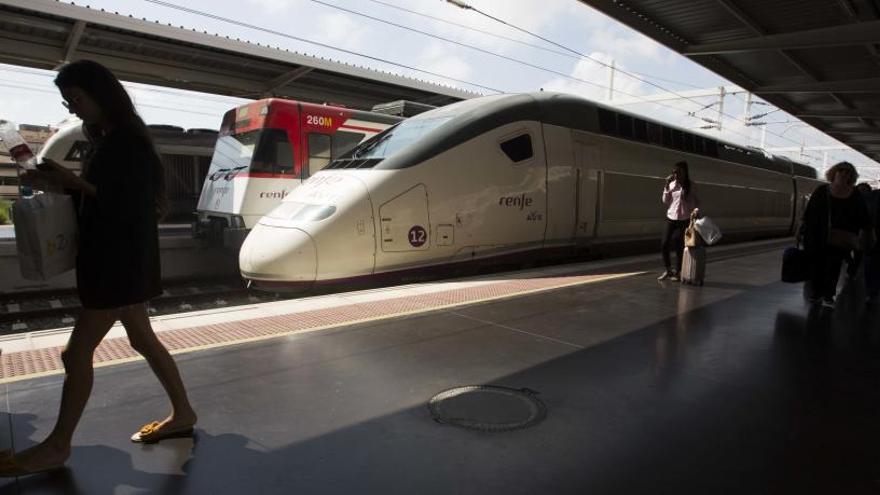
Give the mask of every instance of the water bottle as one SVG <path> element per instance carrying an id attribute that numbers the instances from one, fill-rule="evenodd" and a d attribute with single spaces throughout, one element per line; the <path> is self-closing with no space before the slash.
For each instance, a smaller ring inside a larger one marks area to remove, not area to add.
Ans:
<path id="1" fill-rule="evenodd" d="M 31 149 L 19 133 L 15 124 L 7 121 L 2 121 L 0 124 L 0 137 L 10 154 L 13 160 L 21 167 L 27 170 L 32 170 L 36 169 L 36 159 Z"/>

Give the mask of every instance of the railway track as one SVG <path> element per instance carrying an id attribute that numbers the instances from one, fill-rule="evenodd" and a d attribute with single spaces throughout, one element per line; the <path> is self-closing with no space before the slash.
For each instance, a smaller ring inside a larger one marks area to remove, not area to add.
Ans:
<path id="1" fill-rule="evenodd" d="M 6 335 L 71 326 L 82 308 L 75 290 L 55 290 L 28 292 L 0 296 L 0 335 Z M 150 301 L 149 312 L 151 316 L 271 301 L 281 299 L 279 295 L 249 291 L 239 279 L 220 279 L 215 280 L 185 281 L 173 284 L 165 284 L 165 289 L 162 295 Z"/>

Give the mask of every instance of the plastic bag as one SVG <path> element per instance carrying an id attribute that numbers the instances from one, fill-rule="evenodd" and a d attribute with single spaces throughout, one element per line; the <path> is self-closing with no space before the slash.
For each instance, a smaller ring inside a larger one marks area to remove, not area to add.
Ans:
<path id="1" fill-rule="evenodd" d="M 721 239 L 722 235 L 721 230 L 715 222 L 708 217 L 703 217 L 695 220 L 694 223 L 694 227 L 697 232 L 708 245 L 714 245 Z"/>

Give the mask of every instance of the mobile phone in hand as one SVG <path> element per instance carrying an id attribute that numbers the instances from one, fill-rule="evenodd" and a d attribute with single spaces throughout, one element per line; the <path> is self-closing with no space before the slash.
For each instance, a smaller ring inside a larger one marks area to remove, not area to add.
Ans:
<path id="1" fill-rule="evenodd" d="M 43 162 L 41 162 L 36 164 L 36 168 L 41 171 L 48 172 L 53 170 L 53 167 L 47 163 Z"/>

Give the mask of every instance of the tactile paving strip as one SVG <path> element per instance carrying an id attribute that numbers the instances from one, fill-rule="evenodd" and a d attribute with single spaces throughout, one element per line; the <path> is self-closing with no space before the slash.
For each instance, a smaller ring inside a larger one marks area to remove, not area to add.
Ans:
<path id="1" fill-rule="evenodd" d="M 218 346 L 265 339 L 303 331 L 335 327 L 476 303 L 593 282 L 617 279 L 641 272 L 611 274 L 597 274 L 501 280 L 482 285 L 424 294 L 397 297 L 382 300 L 253 319 L 158 332 L 158 337 L 173 354 Z M 3 354 L 0 358 L 0 382 L 7 382 L 62 372 L 64 367 L 59 356 L 64 347 L 53 347 Z M 138 355 L 131 347 L 126 338 L 104 339 L 95 351 L 94 362 L 98 367 L 138 359 Z"/>

